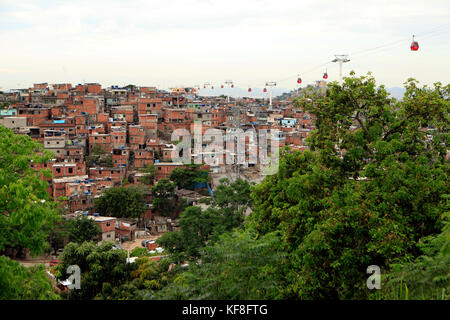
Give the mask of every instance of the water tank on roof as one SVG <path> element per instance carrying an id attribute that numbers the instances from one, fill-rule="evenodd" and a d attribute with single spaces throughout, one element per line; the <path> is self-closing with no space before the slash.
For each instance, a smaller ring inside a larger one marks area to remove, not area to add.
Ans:
<path id="1" fill-rule="evenodd" d="M 92 215 L 96 216 L 99 216 L 99 213 L 95 213 Z"/>

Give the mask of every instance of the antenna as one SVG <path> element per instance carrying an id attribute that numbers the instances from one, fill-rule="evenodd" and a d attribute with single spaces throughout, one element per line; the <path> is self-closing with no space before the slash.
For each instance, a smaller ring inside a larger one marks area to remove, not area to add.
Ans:
<path id="1" fill-rule="evenodd" d="M 331 61 L 334 62 L 339 62 L 340 69 L 339 76 L 339 82 L 342 83 L 342 63 L 345 63 L 351 61 L 348 59 L 348 55 L 340 54 L 342 55 L 335 55 L 335 59 Z"/>

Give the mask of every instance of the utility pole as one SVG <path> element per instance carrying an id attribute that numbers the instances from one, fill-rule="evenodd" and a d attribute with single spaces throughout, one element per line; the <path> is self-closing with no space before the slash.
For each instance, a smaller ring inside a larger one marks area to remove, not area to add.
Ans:
<path id="1" fill-rule="evenodd" d="M 269 95 L 270 98 L 269 103 L 270 108 L 272 108 L 272 87 L 277 85 L 276 82 L 270 81 L 268 83 L 267 81 L 265 85 L 269 87 L 270 88 L 269 91 L 270 94 Z"/>
<path id="2" fill-rule="evenodd" d="M 334 62 L 339 62 L 340 69 L 339 76 L 339 83 L 342 83 L 342 63 L 345 63 L 350 61 L 350 59 L 348 59 L 348 55 L 341 54 L 343 55 L 335 55 L 335 59 L 331 61 Z"/>

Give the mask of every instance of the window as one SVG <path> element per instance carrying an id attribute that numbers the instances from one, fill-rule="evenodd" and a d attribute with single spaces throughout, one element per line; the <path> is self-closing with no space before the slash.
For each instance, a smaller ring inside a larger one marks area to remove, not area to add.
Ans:
<path id="1" fill-rule="evenodd" d="M 69 173 L 73 173 L 73 168 L 70 168 L 68 169 Z"/>
<path id="2" fill-rule="evenodd" d="M 110 222 L 107 222 L 106 225 L 108 228 L 110 226 Z"/>

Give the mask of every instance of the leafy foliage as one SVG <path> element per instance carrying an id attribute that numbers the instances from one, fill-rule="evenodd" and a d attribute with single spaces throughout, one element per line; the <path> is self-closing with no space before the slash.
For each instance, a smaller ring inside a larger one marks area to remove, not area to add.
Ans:
<path id="1" fill-rule="evenodd" d="M 24 267 L 19 263 L 4 256 L 0 256 L 0 300 L 55 300 L 60 298 L 53 289 L 50 279 L 47 277 L 45 269 L 43 265 L 35 266 L 28 268 Z"/>
<path id="2" fill-rule="evenodd" d="M 152 187 L 151 191 L 154 198 L 153 203 L 154 208 L 159 212 L 164 215 L 173 217 L 176 206 L 176 202 L 178 198 L 175 192 L 175 184 L 171 182 L 167 179 L 160 179 L 157 184 Z"/>
<path id="3" fill-rule="evenodd" d="M 180 217 L 179 224 L 181 230 L 172 232 L 165 234 L 157 240 L 157 243 L 166 249 L 176 261 L 182 261 L 186 259 L 195 259 L 199 257 L 201 248 L 205 246 L 208 242 L 217 240 L 218 236 L 222 234 L 242 225 L 244 218 L 243 214 L 251 204 L 251 200 L 247 197 L 250 191 L 250 186 L 247 181 L 240 179 L 232 183 L 225 179 L 221 183 L 216 189 L 210 207 L 204 210 L 199 207 L 189 207 L 184 210 Z"/>
<path id="4" fill-rule="evenodd" d="M 130 257 L 137 257 L 148 256 L 149 254 L 149 252 L 147 248 L 141 247 L 135 247 L 130 253 Z"/>
<path id="5" fill-rule="evenodd" d="M 374 295 L 374 298 L 385 299 L 404 299 L 450 300 L 450 225 L 447 219 L 445 226 L 441 234 L 425 237 L 418 244 L 423 254 L 413 262 L 394 264 L 390 272 L 382 285 L 381 292 Z"/>
<path id="6" fill-rule="evenodd" d="M 114 187 L 105 190 L 100 197 L 95 200 L 95 209 L 101 216 L 108 216 L 130 218 L 140 218 L 145 211 L 145 203 L 142 190 L 136 187 Z"/>
<path id="7" fill-rule="evenodd" d="M 85 299 L 102 298 L 101 291 L 109 287 L 118 287 L 131 279 L 131 272 L 135 269 L 135 265 L 126 262 L 127 252 L 124 250 L 114 248 L 112 242 L 103 242 L 97 245 L 92 242 L 86 242 L 79 244 L 71 242 L 66 246 L 61 256 L 62 262 L 57 266 L 55 274 L 61 279 L 69 278 L 66 270 L 71 265 L 76 265 L 80 267 L 81 273 L 81 280 L 80 289 L 71 290 L 70 295 L 70 299 Z"/>
<path id="8" fill-rule="evenodd" d="M 209 182 L 209 176 L 207 170 L 200 170 L 200 164 L 189 164 L 184 167 L 180 168 L 176 168 L 170 173 L 169 179 L 175 183 L 178 188 L 193 189 L 195 183 L 205 183 Z"/>
<path id="9" fill-rule="evenodd" d="M 252 299 L 275 299 L 280 298 L 279 292 L 283 284 L 280 271 L 280 264 L 284 264 L 283 254 L 278 251 L 279 239 L 274 235 L 268 234 L 256 240 L 255 234 L 248 232 L 236 231 L 232 233 L 224 233 L 214 245 L 207 244 L 198 263 L 192 262 L 189 266 L 189 270 L 180 274 L 173 283 L 162 290 L 156 297 L 164 299 L 218 299 L 222 300 L 237 299 L 243 300 Z"/>
<path id="10" fill-rule="evenodd" d="M 383 86 L 377 87 L 374 79 L 370 76 L 355 77 L 351 76 L 341 85 L 332 82 L 324 95 L 318 92 L 309 92 L 295 104 L 315 116 L 316 129 L 307 137 L 311 151 L 300 152 L 284 150 L 278 174 L 268 177 L 252 191 L 255 207 L 250 219 L 250 225 L 261 234 L 279 231 L 291 264 L 284 270 L 289 284 L 284 290 L 284 297 L 308 299 L 338 298 L 343 299 L 366 298 L 369 292 L 365 286 L 367 265 L 375 264 L 386 270 L 390 264 L 408 260 L 419 255 L 418 240 L 437 233 L 442 226 L 442 214 L 445 202 L 443 196 L 448 193 L 448 165 L 445 159 L 448 147 L 448 98 L 450 86 L 443 87 L 438 83 L 432 88 L 418 88 L 417 83 L 411 79 L 407 82 L 405 96 L 401 103 L 389 98 Z M 434 129 L 426 132 L 425 127 Z"/>
<path id="11" fill-rule="evenodd" d="M 154 165 L 155 164 L 151 164 L 146 166 L 140 170 L 142 172 L 146 174 L 142 177 L 142 182 L 147 185 L 153 185 L 154 179 L 155 179 L 156 169 Z"/>
<path id="12" fill-rule="evenodd" d="M 80 243 L 87 241 L 92 241 L 99 237 L 99 230 L 98 226 L 95 221 L 83 215 L 79 218 L 70 221 L 69 226 L 70 232 L 69 237 L 70 241 Z"/>
<path id="13" fill-rule="evenodd" d="M 43 163 L 51 159 L 52 155 L 43 148 L 42 144 L 33 141 L 29 136 L 15 135 L 12 130 L 0 125 L 0 213 L 0 251 L 10 248 L 19 250 L 26 248 L 37 254 L 43 252 L 48 245 L 46 241 L 52 225 L 60 219 L 55 203 L 50 200 L 47 190 L 49 184 L 40 178 L 40 174 L 49 177 L 51 172 L 42 169 L 40 173 L 35 172 L 31 166 L 31 162 L 36 163 Z"/>

